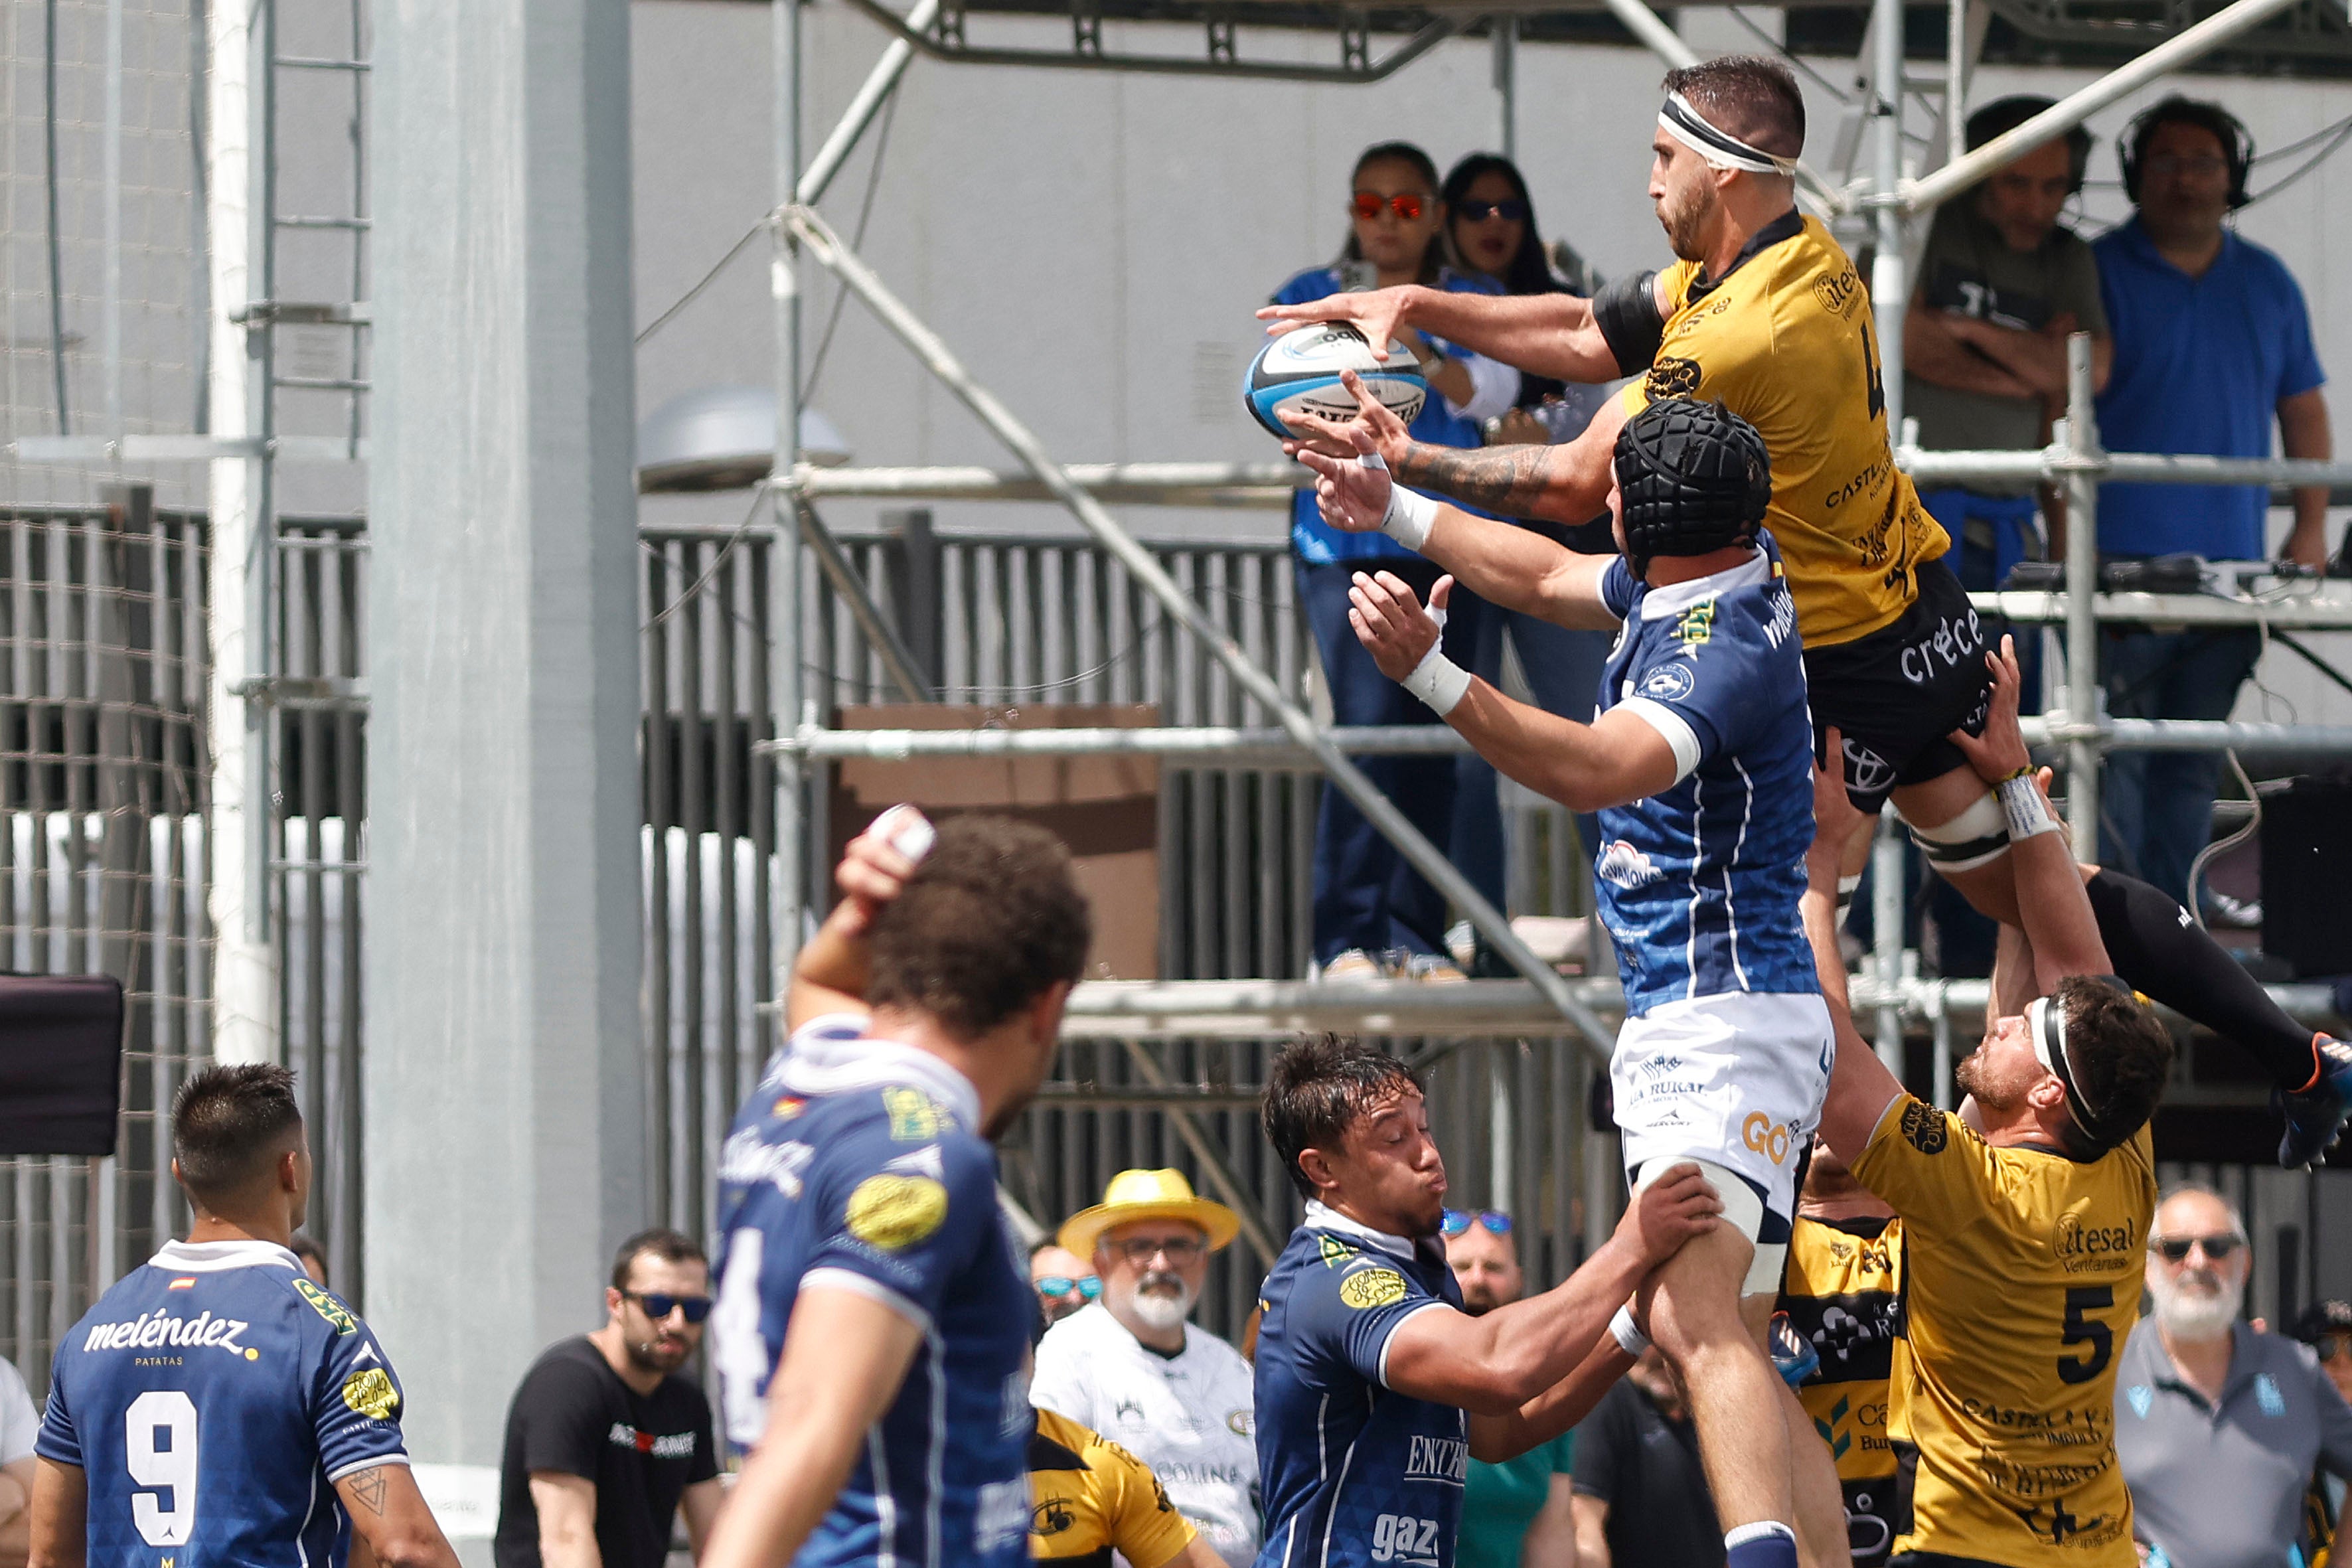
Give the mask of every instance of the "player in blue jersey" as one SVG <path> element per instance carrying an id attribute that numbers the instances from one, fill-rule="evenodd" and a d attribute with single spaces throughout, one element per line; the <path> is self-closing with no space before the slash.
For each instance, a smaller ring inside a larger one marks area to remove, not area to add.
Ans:
<path id="1" fill-rule="evenodd" d="M 1359 574 L 1353 592 L 1355 628 L 1383 670 L 1423 697 L 1505 774 L 1577 810 L 1600 812 L 1596 894 L 1619 957 L 1627 1012 L 1611 1067 L 1616 1112 L 1636 1190 L 1678 1160 L 1697 1160 L 1724 1195 L 1727 1224 L 1661 1269 L 1648 1323 L 1687 1385 L 1731 1568 L 1795 1568 L 1801 1524 L 1807 1558 L 1838 1561 L 1844 1534 L 1833 1480 L 1763 1345 L 1794 1211 L 1796 1169 L 1819 1117 L 1834 1055 L 1833 1036 L 1798 910 L 1812 826 L 1811 724 L 1795 613 L 1776 546 L 1760 527 L 1770 495 L 1769 462 L 1756 431 L 1719 405 L 1667 396 L 1629 418 L 1615 442 L 1611 502 L 1623 558 L 1566 555 L 1541 585 L 1542 613 L 1565 626 L 1623 627 L 1606 665 L 1593 722 L 1582 725 L 1513 701 L 1450 664 L 1432 640 L 1438 622 L 1397 578 Z M 1389 526 L 1444 562 L 1430 526 L 1452 510 L 1391 484 L 1385 470 L 1307 452 L 1326 515 L 1345 527 Z M 1443 579 L 1431 595 L 1440 615 L 1449 585 Z"/>
<path id="2" fill-rule="evenodd" d="M 37 1450 L 39 1464 L 32 1506 L 30 1568 L 329 1568 L 352 1554 L 352 1532 L 386 1568 L 457 1568 L 457 1559 L 420 1497 L 401 1437 L 401 1387 L 376 1339 L 340 1299 L 312 1283 L 288 1243 L 303 1218 L 312 1167 L 289 1071 L 275 1065 L 206 1068 L 187 1079 L 173 1105 L 173 1169 L 196 1216 L 188 1241 L 169 1243 L 109 1289 L 58 1346 Z"/>
<path id="3" fill-rule="evenodd" d="M 1288 1046 L 1271 1067 L 1261 1115 L 1266 1135 L 1307 1207 L 1262 1289 L 1255 1360 L 1255 1418 L 1266 1526 L 1257 1568 L 1452 1567 L 1467 1458 L 1501 1462 L 1552 1439 L 1575 1423 L 1634 1359 L 1606 1333 L 1611 1316 L 1661 1261 L 1713 1226 L 1721 1205 L 1695 1168 L 1654 1184 L 1635 1201 L 1610 1240 L 1559 1288 L 1473 1318 L 1466 1313 L 1439 1237 L 1446 1184 L 1443 1159 L 1431 1138 L 1421 1081 L 1400 1061 L 1352 1041 L 1326 1037 Z"/>
<path id="4" fill-rule="evenodd" d="M 1001 818 L 959 816 L 935 831 L 901 807 L 854 843 L 836 877 L 845 896 L 798 958 L 788 1004 L 789 1043 L 739 1114 L 719 1161 L 722 1257 L 712 1335 L 729 1435 L 751 1454 L 702 1557 L 702 1568 L 830 1568 L 871 1563 L 917 1568 L 1011 1568 L 1027 1559 L 1031 1501 L 1025 1458 L 1032 1426 L 1025 1366 L 1038 1307 L 999 1215 L 992 1141 L 1033 1097 L 1052 1059 L 1064 1005 L 1087 952 L 1090 921 L 1065 847 L 1043 830 Z"/>

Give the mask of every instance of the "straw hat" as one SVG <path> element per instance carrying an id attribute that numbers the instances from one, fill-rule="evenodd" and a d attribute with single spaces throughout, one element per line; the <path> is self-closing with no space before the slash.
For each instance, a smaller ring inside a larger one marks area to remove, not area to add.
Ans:
<path id="1" fill-rule="evenodd" d="M 1104 1202 L 1073 1215 L 1063 1225 L 1056 1238 L 1060 1246 L 1084 1258 L 1091 1259 L 1101 1235 L 1115 1226 L 1150 1219 L 1179 1219 L 1200 1226 L 1206 1232 L 1208 1250 L 1220 1250 L 1234 1241 L 1240 1228 L 1239 1215 L 1223 1205 L 1197 1196 L 1186 1177 L 1176 1169 L 1131 1169 L 1116 1174 L 1106 1187 Z"/>

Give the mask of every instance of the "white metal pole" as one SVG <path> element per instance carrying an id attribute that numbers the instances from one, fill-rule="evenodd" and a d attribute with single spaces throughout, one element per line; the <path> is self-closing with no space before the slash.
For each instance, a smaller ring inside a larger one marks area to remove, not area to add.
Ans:
<path id="1" fill-rule="evenodd" d="M 915 54 L 914 46 L 903 37 L 893 37 L 842 117 L 795 183 L 791 199 L 804 206 L 817 204 L 868 124 L 887 100 Z M 940 0 L 919 0 L 904 20 L 908 28 L 918 33 L 928 30 L 938 15 Z"/>
<path id="2" fill-rule="evenodd" d="M 2098 718 L 2098 629 L 2095 602 L 2097 581 L 2097 479 L 2095 470 L 2076 468 L 2068 477 L 2065 573 L 2067 591 L 2067 710 L 2069 718 L 2080 724 Z M 2100 754 L 2095 738 L 2085 736 L 2070 741 L 2067 749 L 2068 816 L 2072 847 L 2079 860 L 2095 860 L 2098 846 Z M 2095 462 L 2099 448 L 2092 387 L 2091 337 L 2076 331 L 2068 342 L 2069 397 L 2065 447 L 2071 460 Z"/>
<path id="3" fill-rule="evenodd" d="M 1875 1048 L 1880 1058 L 1899 1079 L 1904 1074 L 1902 1018 L 1895 987 L 1901 982 L 1906 904 L 1905 882 L 1905 843 L 1892 805 L 1884 808 L 1875 827 L 1872 854 L 1874 941 L 1873 968 L 1885 999 L 1877 1008 Z"/>
<path id="4" fill-rule="evenodd" d="M 106 439 L 118 442 L 124 433 L 122 361 L 121 242 L 124 24 L 122 0 L 107 0 L 105 16 L 102 149 L 103 249 L 100 327 Z"/>
<path id="5" fill-rule="evenodd" d="M 1944 106 L 1947 163 L 1956 163 L 1966 154 L 1965 128 L 1969 54 L 1969 0 L 1949 0 L 1948 19 L 1947 71 Z"/>
<path id="6" fill-rule="evenodd" d="M 771 580 L 771 690 L 780 731 L 787 735 L 812 719 L 804 710 L 804 676 L 802 662 L 802 547 L 791 480 L 797 458 L 801 376 L 799 243 L 790 226 L 779 220 L 774 230 L 771 273 L 777 353 L 775 447 L 769 500 L 778 557 Z M 806 768 L 801 757 L 783 752 L 777 758 L 775 830 L 779 912 L 771 995 L 781 1001 L 789 994 L 791 971 L 803 940 L 806 907 Z M 779 0 L 773 5 L 774 143 L 775 177 L 780 204 L 791 205 L 799 185 L 803 69 L 800 0 Z"/>
<path id="7" fill-rule="evenodd" d="M 1874 184 L 1875 247 L 1871 290 L 1887 430 L 1893 438 L 1903 431 L 1903 327 L 1908 295 L 1901 205 L 1904 12 L 1902 0 L 1874 0 L 1873 93 L 1870 111 L 1874 139 Z"/>
<path id="8" fill-rule="evenodd" d="M 1516 12 L 1500 15 L 1492 19 L 1493 48 L 1493 81 L 1497 96 L 1497 145 L 1503 156 L 1517 162 L 1517 110 L 1516 75 L 1519 19 Z"/>
<path id="9" fill-rule="evenodd" d="M 258 458 L 215 458 L 209 464 L 209 525 L 213 579 L 208 608 L 211 777 L 206 843 L 208 914 L 215 939 L 211 1051 L 216 1059 L 233 1062 L 274 1061 L 279 1057 L 277 962 L 267 929 L 268 889 L 252 881 L 250 844 L 266 834 L 266 823 L 253 819 L 257 730 L 267 710 L 246 682 L 252 669 L 246 584 L 255 548 L 254 510 L 260 488 Z M 208 395 L 212 436 L 234 440 L 252 433 L 246 329 L 237 319 L 251 298 L 252 142 L 249 6 L 215 3 L 207 11 L 208 89 L 206 168 L 210 299 Z"/>
<path id="10" fill-rule="evenodd" d="M 2147 83 L 2174 71 L 2290 7 L 2295 0 L 2235 0 L 2234 4 L 2150 49 L 2011 130 L 1916 183 L 1907 194 L 1906 205 L 1914 213 L 1928 210 L 1984 177 L 1989 172 L 2053 139 Z"/>

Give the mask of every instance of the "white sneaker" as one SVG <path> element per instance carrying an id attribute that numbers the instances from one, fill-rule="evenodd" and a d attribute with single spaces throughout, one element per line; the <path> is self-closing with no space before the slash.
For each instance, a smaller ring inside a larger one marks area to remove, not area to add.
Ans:
<path id="1" fill-rule="evenodd" d="M 1349 949 L 1336 955 L 1329 963 L 1317 967 L 1310 976 L 1312 980 L 1323 983 L 1358 983 L 1381 979 L 1384 975 L 1379 963 L 1364 949 Z"/>

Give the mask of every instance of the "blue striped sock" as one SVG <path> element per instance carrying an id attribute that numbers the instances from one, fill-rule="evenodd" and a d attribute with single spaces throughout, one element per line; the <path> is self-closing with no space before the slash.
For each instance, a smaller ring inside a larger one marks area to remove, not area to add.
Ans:
<path id="1" fill-rule="evenodd" d="M 1769 1521 L 1742 1525 L 1726 1533 L 1727 1568 L 1799 1568 L 1796 1539 L 1790 1525 Z"/>

